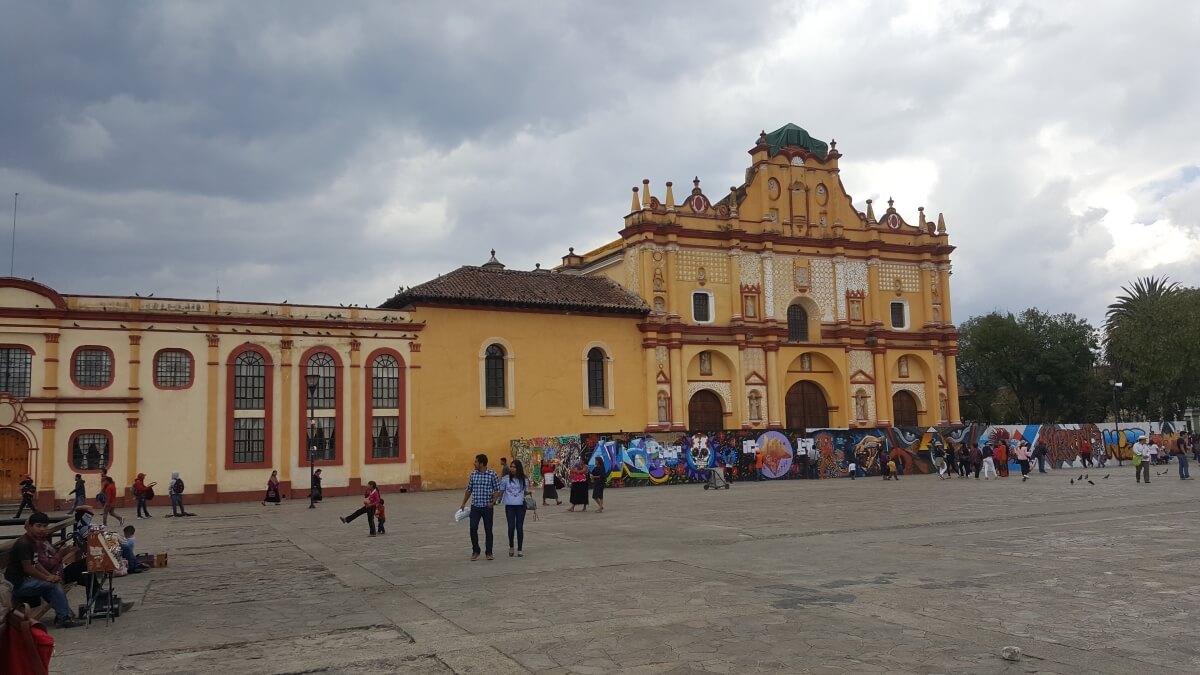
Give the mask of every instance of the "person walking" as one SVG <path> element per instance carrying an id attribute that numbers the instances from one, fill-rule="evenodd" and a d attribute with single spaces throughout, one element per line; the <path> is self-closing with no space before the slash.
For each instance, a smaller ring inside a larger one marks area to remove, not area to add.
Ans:
<path id="1" fill-rule="evenodd" d="M 998 477 L 994 460 L 994 448 L 989 444 L 984 444 L 982 450 L 982 458 L 981 467 L 985 480 L 989 479 L 988 475 L 989 470 L 993 477 Z M 979 469 L 976 470 L 976 477 L 978 480 L 979 474 Z"/>
<path id="2" fill-rule="evenodd" d="M 171 504 L 172 512 L 172 517 L 185 517 L 187 513 L 184 508 L 183 497 L 185 486 L 180 476 L 179 472 L 172 472 L 170 481 L 168 485 L 168 493 Z"/>
<path id="3" fill-rule="evenodd" d="M 504 478 L 510 474 L 510 468 L 506 457 L 502 457 L 500 460 L 500 468 L 499 477 Z"/>
<path id="4" fill-rule="evenodd" d="M 1178 462 L 1178 475 L 1181 480 L 1190 480 L 1189 464 L 1188 453 L 1190 449 L 1190 444 L 1189 440 L 1185 434 L 1181 434 L 1177 440 L 1173 454 L 1175 454 Z"/>
<path id="5" fill-rule="evenodd" d="M 542 506 L 547 505 L 547 500 L 553 499 L 557 505 L 561 505 L 561 501 L 558 495 L 559 484 L 561 480 L 557 474 L 557 463 L 552 461 L 546 461 L 541 466 L 541 470 L 543 479 Z"/>
<path id="6" fill-rule="evenodd" d="M 945 447 L 945 457 L 948 468 L 948 477 L 959 474 L 958 457 L 952 442 Z"/>
<path id="7" fill-rule="evenodd" d="M 479 523 L 483 522 L 485 533 L 485 552 L 487 560 L 493 560 L 493 526 L 494 504 L 500 493 L 499 480 L 494 471 L 488 469 L 488 456 L 481 453 L 475 457 L 474 469 L 470 475 L 460 510 L 470 502 L 470 537 L 472 548 L 471 562 L 479 559 L 480 551 L 478 532 Z"/>
<path id="8" fill-rule="evenodd" d="M 316 469 L 312 476 L 310 483 L 310 503 L 309 508 L 315 508 L 315 504 L 323 500 L 322 473 L 322 469 Z"/>
<path id="9" fill-rule="evenodd" d="M 1031 470 L 1030 460 L 1030 451 L 1026 441 L 1020 441 L 1015 450 L 1015 457 L 1020 467 L 1023 481 L 1027 481 Z"/>
<path id="10" fill-rule="evenodd" d="M 948 465 L 945 456 L 945 451 L 940 443 L 935 443 L 931 449 L 931 455 L 934 466 L 937 470 L 937 475 L 939 476 L 939 480 L 943 480 L 947 479 Z"/>
<path id="11" fill-rule="evenodd" d="M 266 491 L 262 504 L 264 507 L 268 502 L 279 506 L 280 500 L 279 481 L 277 475 L 277 471 L 273 470 L 268 480 Z"/>
<path id="12" fill-rule="evenodd" d="M 376 482 L 372 480 L 368 482 L 368 488 L 365 492 L 363 502 L 363 506 L 355 511 L 347 517 L 340 517 L 341 522 L 345 524 L 351 522 L 361 515 L 365 515 L 367 519 L 369 530 L 369 537 L 376 537 L 375 517 L 381 498 Z"/>
<path id="13" fill-rule="evenodd" d="M 386 534 L 386 514 L 384 501 L 381 497 L 377 506 L 375 515 L 378 534 L 382 535 Z"/>
<path id="14" fill-rule="evenodd" d="M 17 512 L 15 518 L 20 519 L 27 506 L 34 514 L 38 512 L 33 500 L 36 493 L 36 487 L 33 480 L 29 474 L 24 474 L 20 482 L 19 487 L 21 501 Z"/>
<path id="15" fill-rule="evenodd" d="M 602 513 L 604 509 L 603 497 L 608 473 L 602 459 L 597 457 L 594 468 L 591 473 L 593 483 L 592 498 L 597 504 L 597 513 Z"/>
<path id="16" fill-rule="evenodd" d="M 1093 456 L 1093 447 L 1088 439 L 1084 439 L 1080 446 L 1079 455 L 1081 464 L 1083 468 L 1094 468 Z"/>
<path id="17" fill-rule="evenodd" d="M 1007 477 L 1009 474 L 1009 465 L 1010 447 L 1006 444 L 1002 442 L 997 444 L 993 455 L 994 465 L 998 477 Z"/>
<path id="18" fill-rule="evenodd" d="M 978 480 L 982 464 L 984 443 L 980 442 L 979 444 L 971 447 L 969 451 L 969 456 L 970 464 L 968 471 L 974 474 L 974 478 Z"/>
<path id="19" fill-rule="evenodd" d="M 143 473 L 138 473 L 132 487 L 132 491 L 136 501 L 136 514 L 138 519 L 147 518 L 152 517 L 148 510 L 146 503 L 148 499 L 153 496 L 153 492 L 151 488 L 154 484 L 147 485 L 145 481 L 146 475 Z"/>
<path id="20" fill-rule="evenodd" d="M 69 494 L 74 496 L 72 509 L 77 508 L 82 505 L 86 505 L 87 497 L 86 484 L 81 474 L 75 474 L 74 488 Z"/>
<path id="21" fill-rule="evenodd" d="M 1045 466 L 1046 465 L 1047 449 L 1044 443 L 1040 439 L 1034 447 L 1033 456 L 1037 461 L 1039 473 L 1047 473 Z"/>
<path id="22" fill-rule="evenodd" d="M 115 503 L 117 494 L 115 482 L 110 476 L 105 475 L 102 479 L 102 492 L 100 493 L 103 498 L 103 513 L 102 524 L 106 526 L 110 514 L 122 525 L 124 525 L 124 519 L 115 512 Z"/>
<path id="23" fill-rule="evenodd" d="M 570 500 L 571 506 L 568 511 L 575 511 L 575 506 L 582 506 L 582 511 L 586 511 L 588 503 L 588 474 L 582 462 L 577 460 L 570 474 Z"/>
<path id="24" fill-rule="evenodd" d="M 1136 482 L 1141 483 L 1144 473 L 1146 485 L 1150 483 L 1150 470 L 1152 454 L 1150 445 L 1147 442 L 1147 436 L 1141 436 L 1133 449 L 1133 462 L 1135 469 Z"/>
<path id="25" fill-rule="evenodd" d="M 524 525 L 527 512 L 526 497 L 531 495 L 523 465 L 520 460 L 513 460 L 509 474 L 502 478 L 499 485 L 505 510 L 509 548 L 509 557 L 523 557 Z"/>

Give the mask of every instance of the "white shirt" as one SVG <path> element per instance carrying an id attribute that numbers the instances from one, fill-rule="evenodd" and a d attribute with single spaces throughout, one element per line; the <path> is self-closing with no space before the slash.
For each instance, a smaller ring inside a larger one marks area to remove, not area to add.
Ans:
<path id="1" fill-rule="evenodd" d="M 1160 450 L 1159 446 L 1155 443 L 1148 443 L 1149 451 L 1149 456 L 1154 456 L 1159 454 Z"/>
<path id="2" fill-rule="evenodd" d="M 1136 446 L 1137 452 L 1145 459 L 1150 459 L 1152 455 L 1151 454 L 1151 445 L 1147 443 L 1141 443 L 1139 442 Z"/>

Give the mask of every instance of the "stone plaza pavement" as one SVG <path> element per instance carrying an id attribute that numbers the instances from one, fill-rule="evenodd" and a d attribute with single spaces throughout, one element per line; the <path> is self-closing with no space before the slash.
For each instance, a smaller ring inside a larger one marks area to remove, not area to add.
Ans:
<path id="1" fill-rule="evenodd" d="M 1200 588 L 1193 582 L 1200 545 L 1200 482 L 1181 482 L 1171 473 L 1139 486 L 1130 466 L 1088 471 L 1095 485 L 1068 483 L 1082 471 L 984 481 L 909 476 L 896 483 L 875 479 L 744 483 L 714 494 L 695 486 L 609 489 L 606 513 L 568 513 L 565 506 L 539 508 L 540 520 L 527 522 L 526 558 L 508 558 L 502 512 L 496 512 L 496 560 L 470 562 L 466 523 L 450 522 L 462 493 L 387 494 L 388 535 L 370 539 L 363 519 L 344 526 L 337 519 L 357 507 L 358 499 L 335 499 L 310 512 L 303 503 L 195 506 L 195 518 L 164 518 L 165 503 L 156 504 L 154 519 L 136 521 L 140 551 L 168 550 L 171 566 L 118 580 L 118 593 L 138 605 L 112 625 L 52 631 L 59 642 L 52 672 L 100 674 L 467 673 L 1119 673 L 1200 672 Z M 1018 663 L 999 658 L 1004 645 L 1018 645 L 1025 653 Z"/>

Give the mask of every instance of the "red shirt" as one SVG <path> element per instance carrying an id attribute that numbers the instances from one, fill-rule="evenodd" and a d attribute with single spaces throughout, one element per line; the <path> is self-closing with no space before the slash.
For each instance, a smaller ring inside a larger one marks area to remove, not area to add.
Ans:
<path id="1" fill-rule="evenodd" d="M 116 496 L 116 488 L 114 482 L 110 482 L 103 488 L 103 492 L 106 498 L 106 503 L 110 504 L 114 503 Z"/>

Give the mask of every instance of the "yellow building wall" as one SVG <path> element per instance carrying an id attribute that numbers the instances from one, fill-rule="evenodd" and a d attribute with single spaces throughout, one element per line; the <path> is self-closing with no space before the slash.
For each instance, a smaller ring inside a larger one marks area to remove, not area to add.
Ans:
<path id="1" fill-rule="evenodd" d="M 511 439 L 592 432 L 641 431 L 644 427 L 646 410 L 644 380 L 644 363 L 636 317 L 571 315 L 458 308 L 418 307 L 414 318 L 428 322 L 422 334 L 421 367 L 415 377 L 416 399 L 412 408 L 415 422 L 413 451 L 423 490 L 464 487 L 476 453 L 487 453 L 494 465 L 509 452 Z M 493 339 L 506 346 L 512 368 L 509 411 L 498 414 L 483 407 L 482 352 Z M 587 349 L 598 342 L 612 360 L 612 410 L 594 411 L 587 407 L 585 370 Z"/>

